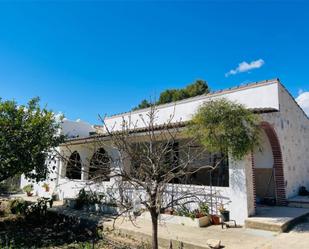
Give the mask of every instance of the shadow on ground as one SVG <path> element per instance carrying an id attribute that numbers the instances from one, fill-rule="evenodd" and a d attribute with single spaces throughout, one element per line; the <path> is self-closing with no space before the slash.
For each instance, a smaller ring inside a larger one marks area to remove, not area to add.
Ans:
<path id="1" fill-rule="evenodd" d="M 11 246 L 8 248 L 32 248 L 55 247 L 76 242 L 83 242 L 88 241 L 92 242 L 98 240 L 96 229 L 82 226 L 77 219 L 69 218 L 49 212 L 43 216 L 30 216 L 28 217 L 12 215 L 0 218 L 0 248 L 5 248 Z"/>
<path id="2" fill-rule="evenodd" d="M 291 228 L 289 232 L 296 233 L 309 233 L 309 215 L 307 215 L 301 219 L 298 223 Z"/>

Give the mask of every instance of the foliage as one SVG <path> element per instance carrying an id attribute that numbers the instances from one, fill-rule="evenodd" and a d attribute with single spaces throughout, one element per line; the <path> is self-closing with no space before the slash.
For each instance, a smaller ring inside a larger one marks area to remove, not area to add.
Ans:
<path id="1" fill-rule="evenodd" d="M 29 193 L 33 191 L 33 185 L 31 184 L 27 184 L 29 185 L 25 185 L 23 188 L 23 190 L 25 193 Z"/>
<path id="2" fill-rule="evenodd" d="M 0 99 L 0 150 L 0 182 L 12 176 L 24 174 L 29 178 L 31 178 L 37 181 L 44 179 L 48 172 L 48 168 L 45 162 L 52 149 L 58 146 L 63 140 L 63 136 L 56 136 L 59 126 L 59 122 L 57 121 L 53 112 L 44 108 L 39 108 L 39 98 L 34 98 L 29 101 L 27 105 L 19 105 L 14 101 L 3 101 Z"/>
<path id="3" fill-rule="evenodd" d="M 209 93 L 209 88 L 205 80 L 196 80 L 194 83 L 190 84 L 184 88 L 180 89 L 168 89 L 162 92 L 161 93 L 157 102 L 153 103 L 146 101 L 148 100 L 144 100 L 136 107 L 132 109 L 135 110 L 151 107 L 153 104 L 157 105 L 174 102 L 177 101 L 188 98 L 204 94 Z"/>
<path id="4" fill-rule="evenodd" d="M 221 204 L 218 209 L 220 212 L 223 212 L 228 210 L 223 206 L 225 205 Z"/>
<path id="5" fill-rule="evenodd" d="M 9 208 L 12 214 L 25 214 L 26 211 L 28 207 L 28 203 L 22 199 L 20 198 L 15 198 L 17 199 L 13 199 L 9 201 Z"/>
<path id="6" fill-rule="evenodd" d="M 15 193 L 20 192 L 20 176 L 16 175 L 17 176 L 11 177 L 1 182 L 0 183 L 0 193 Z"/>
<path id="7" fill-rule="evenodd" d="M 45 182 L 42 186 L 47 192 L 49 189 L 49 184 Z"/>
<path id="8" fill-rule="evenodd" d="M 200 203 L 199 208 L 192 211 L 184 205 L 181 205 L 177 207 L 174 214 L 180 216 L 188 217 L 193 219 L 195 218 L 199 218 L 205 216 L 207 216 L 209 213 L 209 207 L 207 203 Z"/>
<path id="9" fill-rule="evenodd" d="M 46 198 L 42 197 L 44 198 L 39 198 L 36 203 L 29 205 L 26 211 L 26 215 L 30 216 L 31 215 L 37 216 L 39 217 L 43 215 L 46 215 L 47 208 L 49 207 L 51 208 L 53 204 L 53 200 L 50 198 Z"/>
<path id="10" fill-rule="evenodd" d="M 20 198 L 15 198 L 17 199 L 10 200 L 9 203 L 9 208 L 12 214 L 20 214 L 28 216 L 38 216 L 45 215 L 48 207 L 52 207 L 53 203 L 53 200 L 49 198 L 39 198 L 36 203 L 31 204 Z"/>
<path id="11" fill-rule="evenodd" d="M 194 219 L 196 216 L 194 211 L 190 211 L 190 209 L 188 209 L 185 205 L 181 205 L 177 207 L 175 211 L 175 215 L 187 217 Z"/>
<path id="12" fill-rule="evenodd" d="M 53 212 L 48 212 L 44 215 L 33 215 L 29 216 L 17 215 L 8 215 L 2 219 L 0 219 L 0 248 L 16 248 L 76 248 L 76 249 L 80 248 L 80 243 L 84 244 L 88 241 L 92 244 L 93 241 L 97 242 L 97 235 L 93 226 L 86 226 L 80 223 L 80 219 L 59 215 Z M 97 243 L 95 248 L 100 248 L 101 244 Z M 102 247 L 108 249 L 112 249 L 109 247 Z"/>
<path id="13" fill-rule="evenodd" d="M 104 198 L 105 197 L 104 194 L 99 194 L 95 192 L 90 191 L 86 191 L 83 187 L 79 192 L 79 193 L 76 200 L 76 208 L 79 209 L 83 207 L 84 205 L 93 204 L 100 204 Z"/>
<path id="14" fill-rule="evenodd" d="M 102 203 L 102 201 L 104 197 L 104 195 L 103 194 L 99 194 L 95 192 L 90 192 L 89 195 L 89 203 L 92 204 L 98 204 Z"/>
<path id="15" fill-rule="evenodd" d="M 152 106 L 145 116 L 140 116 L 138 121 L 143 123 L 145 130 L 141 136 L 137 135 L 134 131 L 138 130 L 137 121 L 132 122 L 131 118 L 123 118 L 120 130 L 113 131 L 113 128 L 104 123 L 106 131 L 109 136 L 109 144 L 105 146 L 110 146 L 117 149 L 118 153 L 111 158 L 117 169 L 110 175 L 116 179 L 109 187 L 109 191 L 106 194 L 115 202 L 121 211 L 120 215 L 126 213 L 132 220 L 134 215 L 140 208 L 144 208 L 150 212 L 152 224 L 152 249 L 158 249 L 158 219 L 159 215 L 162 211 L 184 203 L 187 200 L 197 200 L 199 190 L 195 189 L 190 189 L 187 191 L 181 191 L 181 188 L 174 187 L 174 184 L 181 183 L 199 171 L 202 170 L 213 169 L 212 165 L 205 164 L 199 167 L 194 167 L 194 163 L 200 160 L 205 151 L 204 146 L 197 146 L 196 139 L 192 137 L 184 137 L 182 128 L 174 125 L 173 114 L 157 130 L 156 125 L 158 119 L 156 106 Z M 104 146 L 104 142 L 98 138 L 94 147 L 99 148 Z M 169 198 L 170 194 L 170 186 L 172 189 L 172 198 Z M 128 165 L 121 162 L 132 162 Z M 194 153 L 191 152 L 194 147 Z"/>
<path id="16" fill-rule="evenodd" d="M 215 152 L 223 152 L 226 156 L 229 152 L 234 159 L 241 159 L 250 151 L 255 147 L 259 145 L 259 117 L 251 111 L 247 109 L 243 105 L 229 101 L 225 99 L 221 99 L 208 102 L 203 105 L 194 116 L 188 127 L 188 134 L 197 138 L 200 142 L 200 143 L 206 147 L 208 151 Z"/>
<path id="17" fill-rule="evenodd" d="M 83 205 L 87 205 L 89 203 L 89 199 L 90 199 L 88 194 L 87 193 L 83 187 L 79 192 L 76 200 L 76 208 L 79 209 L 83 207 Z"/>
<path id="18" fill-rule="evenodd" d="M 207 203 L 200 203 L 199 208 L 200 211 L 203 216 L 205 216 L 209 214 L 209 207 Z"/>
<path id="19" fill-rule="evenodd" d="M 138 106 L 133 108 L 132 110 L 135 110 L 147 108 L 151 106 L 151 103 L 149 102 L 145 99 L 141 101 L 142 102 L 138 104 Z"/>

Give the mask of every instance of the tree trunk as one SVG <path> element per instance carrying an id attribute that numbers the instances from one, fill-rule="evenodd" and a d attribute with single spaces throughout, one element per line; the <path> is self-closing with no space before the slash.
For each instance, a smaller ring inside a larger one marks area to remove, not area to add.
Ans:
<path id="1" fill-rule="evenodd" d="M 152 249 L 158 249 L 158 215 L 156 211 L 150 211 L 152 223 Z"/>

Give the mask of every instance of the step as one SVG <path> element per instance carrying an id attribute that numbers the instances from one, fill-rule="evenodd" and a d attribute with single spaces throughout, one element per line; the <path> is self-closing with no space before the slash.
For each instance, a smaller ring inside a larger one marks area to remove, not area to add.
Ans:
<path id="1" fill-rule="evenodd" d="M 309 208 L 285 207 L 265 207 L 257 210 L 257 214 L 255 216 L 247 218 L 245 221 L 245 227 L 247 228 L 258 229 L 276 232 L 285 232 L 289 230 L 293 226 L 299 222 L 303 217 L 309 214 Z"/>

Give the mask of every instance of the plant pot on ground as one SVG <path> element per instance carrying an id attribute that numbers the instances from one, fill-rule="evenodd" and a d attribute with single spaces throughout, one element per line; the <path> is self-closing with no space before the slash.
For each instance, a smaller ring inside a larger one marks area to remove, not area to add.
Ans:
<path id="1" fill-rule="evenodd" d="M 220 223 L 220 216 L 219 216 L 215 214 L 213 215 L 211 215 L 211 221 L 213 225 L 219 225 Z"/>
<path id="2" fill-rule="evenodd" d="M 26 196 L 32 196 L 33 194 L 32 190 L 33 192 L 33 185 L 31 184 L 29 184 L 23 187 L 23 191 L 28 195 Z"/>
<path id="3" fill-rule="evenodd" d="M 226 210 L 221 210 L 223 211 L 220 211 L 222 219 L 223 222 L 227 222 L 230 221 L 230 211 Z"/>
<path id="4" fill-rule="evenodd" d="M 205 227 L 210 225 L 211 223 L 211 217 L 209 215 L 205 215 L 207 216 L 204 216 L 197 218 L 198 220 L 199 227 Z"/>
<path id="5" fill-rule="evenodd" d="M 219 211 L 221 215 L 222 220 L 223 222 L 227 222 L 230 221 L 230 211 L 225 209 L 223 205 L 221 205 L 219 209 Z"/>
<path id="6" fill-rule="evenodd" d="M 44 183 L 42 186 L 45 190 L 45 192 L 49 192 L 50 188 L 48 183 Z"/>

